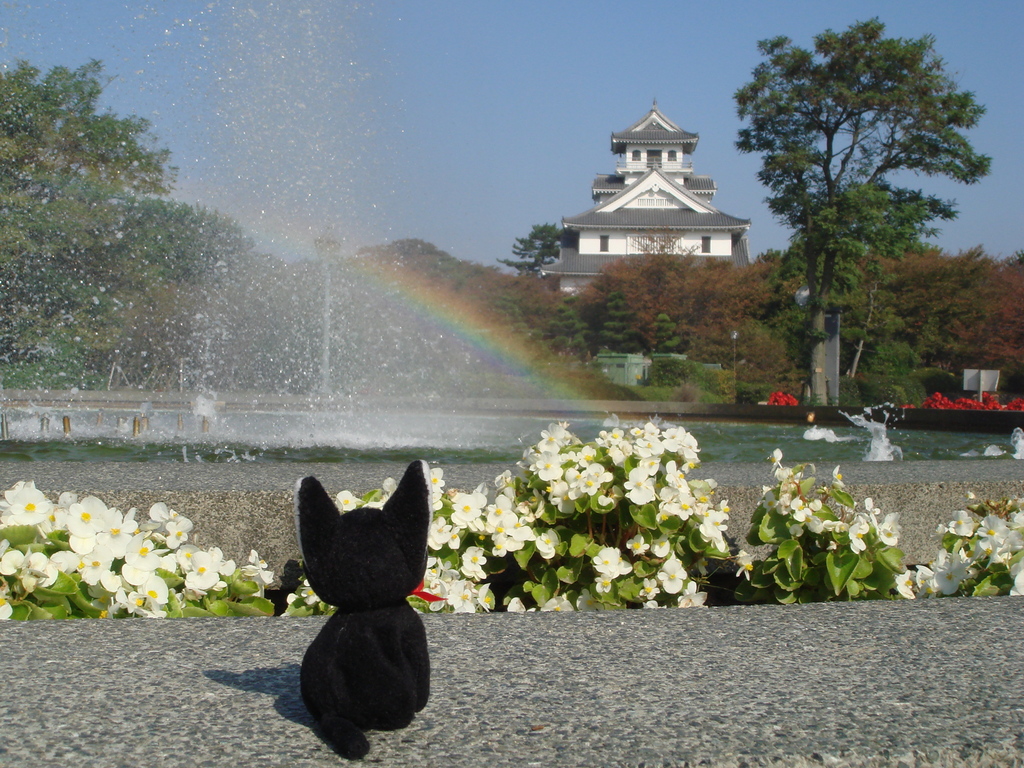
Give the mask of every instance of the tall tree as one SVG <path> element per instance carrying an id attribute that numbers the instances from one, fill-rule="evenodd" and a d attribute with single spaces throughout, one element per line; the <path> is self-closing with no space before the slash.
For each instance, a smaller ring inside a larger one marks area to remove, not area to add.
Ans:
<path id="1" fill-rule="evenodd" d="M 562 229 L 555 224 L 539 224 L 534 226 L 526 237 L 517 238 L 511 250 L 516 260 L 504 259 L 498 259 L 500 263 L 513 267 L 520 275 L 527 274 L 539 276 L 543 267 L 556 261 L 559 256 Z"/>
<path id="2" fill-rule="evenodd" d="M 827 31 L 815 37 L 813 50 L 796 47 L 784 36 L 758 43 L 765 60 L 753 70 L 753 80 L 735 93 L 739 117 L 750 124 L 739 131 L 738 149 L 763 155 L 758 178 L 771 191 L 767 201 L 771 212 L 793 230 L 794 247 L 787 251 L 802 262 L 810 296 L 807 306 L 811 397 L 814 402 L 826 402 L 824 315 L 835 288 L 857 284 L 856 264 L 867 253 L 896 257 L 915 246 L 934 220 L 955 217 L 954 203 L 894 184 L 892 177 L 906 171 L 974 183 L 988 172 L 991 159 L 976 152 L 962 132 L 976 125 L 985 111 L 969 91 L 961 91 L 947 74 L 930 35 L 916 39 L 884 38 L 885 25 L 875 19 L 856 23 L 843 32 Z"/>

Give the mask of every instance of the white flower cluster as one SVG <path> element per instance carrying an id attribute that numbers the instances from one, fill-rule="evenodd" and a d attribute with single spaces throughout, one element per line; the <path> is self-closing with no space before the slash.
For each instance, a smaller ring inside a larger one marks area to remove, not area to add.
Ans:
<path id="1" fill-rule="evenodd" d="M 997 585 L 1003 581 L 1003 587 L 993 586 L 989 591 L 982 587 L 978 594 L 1005 594 L 1007 586 L 1010 595 L 1024 595 L 1024 498 L 1008 502 L 1002 516 L 990 512 L 983 517 L 970 510 L 961 510 L 945 525 L 939 526 L 938 533 L 944 537 L 944 548 L 939 550 L 935 559 L 927 566 L 920 566 L 908 573 L 906 580 L 920 595 L 933 597 L 958 594 L 968 581 L 972 586 L 987 579 L 991 585 L 994 576 Z"/>
<path id="2" fill-rule="evenodd" d="M 790 532 L 793 537 L 799 537 L 805 529 L 814 534 L 845 534 L 842 539 L 848 538 L 849 549 L 855 553 L 865 552 L 867 536 L 873 532 L 884 546 L 897 546 L 900 532 L 897 513 L 889 513 L 879 520 L 880 511 L 869 497 L 864 499 L 864 510 L 855 509 L 853 500 L 843 495 L 844 487 L 838 466 L 833 470 L 831 511 L 837 517 L 819 516 L 824 504 L 821 498 L 806 499 L 807 489 L 801 486 L 804 480 L 801 468 L 786 467 L 781 464 L 782 454 L 777 449 L 772 456 L 775 463 L 775 476 L 779 486 L 762 486 L 763 495 L 761 503 L 766 509 L 786 515 L 792 520 Z M 833 550 L 838 548 L 839 542 L 833 540 L 828 547 Z"/>
<path id="3" fill-rule="evenodd" d="M 254 550 L 241 570 L 216 547 L 205 549 L 187 543 L 194 524 L 161 502 L 151 506 L 148 521 L 136 521 L 137 509 L 123 513 L 91 495 L 81 499 L 65 492 L 54 505 L 32 482 L 19 482 L 6 492 L 0 503 L 0 614 L 0 618 L 11 618 L 16 604 L 23 604 L 32 611 L 48 609 L 51 615 L 124 616 L 161 617 L 180 614 L 184 606 L 195 605 L 209 595 L 226 591 L 231 581 L 243 580 L 252 583 L 250 594 L 261 596 L 274 577 Z"/>
<path id="4" fill-rule="evenodd" d="M 687 481 L 686 473 L 698 464 L 698 446 L 692 435 L 678 427 L 661 428 L 651 423 L 641 427 L 603 431 L 594 443 L 584 445 L 562 424 L 551 424 L 538 443 L 526 450 L 520 466 L 525 478 L 506 472 L 495 479 L 492 499 L 484 485 L 470 491 L 446 491 L 442 470 L 433 469 L 431 479 L 435 517 L 428 532 L 428 566 L 424 588 L 443 600 L 428 605 L 431 611 L 475 612 L 494 609 L 494 595 L 486 581 L 491 573 L 505 569 L 507 556 L 515 557 L 527 571 L 531 562 L 550 565 L 552 589 L 538 587 L 535 606 L 528 609 L 520 596 L 508 601 L 508 611 L 597 609 L 632 603 L 648 607 L 701 605 L 706 599 L 680 559 L 679 528 L 690 520 L 709 550 L 726 557 L 727 505 L 713 502 L 714 481 Z M 598 541 L 600 536 L 583 534 L 586 519 L 607 529 L 611 519 L 618 526 L 621 515 L 632 529 L 616 546 Z M 337 497 L 341 510 L 359 505 L 357 498 L 345 491 Z M 290 597 L 315 606 L 317 598 L 311 591 Z M 705 563 L 702 555 L 694 559 L 695 570 L 704 572 Z M 386 494 L 369 496 L 376 505 L 386 500 Z M 590 582 L 582 566 L 589 565 L 595 578 Z M 566 568 L 554 580 L 555 567 Z"/>

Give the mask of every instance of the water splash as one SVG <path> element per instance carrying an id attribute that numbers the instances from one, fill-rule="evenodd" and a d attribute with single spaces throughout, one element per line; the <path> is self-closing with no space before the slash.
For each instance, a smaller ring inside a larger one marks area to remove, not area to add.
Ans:
<path id="1" fill-rule="evenodd" d="M 810 441 L 824 441 L 828 443 L 847 442 L 856 440 L 857 438 L 853 436 L 847 436 L 843 437 L 836 435 L 832 429 L 817 426 L 813 426 L 804 431 L 803 438 Z"/>
<path id="2" fill-rule="evenodd" d="M 887 428 L 889 420 L 893 415 L 886 407 L 892 407 L 888 405 L 864 408 L 863 414 L 848 414 L 841 411 L 840 413 L 856 426 L 866 429 L 870 436 L 870 443 L 863 459 L 865 461 L 887 461 L 902 460 L 903 456 L 902 449 L 890 441 L 887 434 Z M 879 422 L 869 418 L 875 410 L 880 410 L 883 416 L 883 420 Z"/>

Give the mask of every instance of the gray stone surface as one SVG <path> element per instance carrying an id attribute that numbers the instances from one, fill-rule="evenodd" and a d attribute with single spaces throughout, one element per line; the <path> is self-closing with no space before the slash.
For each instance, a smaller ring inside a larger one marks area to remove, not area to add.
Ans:
<path id="1" fill-rule="evenodd" d="M 372 734 L 368 765 L 417 767 L 602 766 L 824 766 L 927 768 L 934 766 L 1019 766 L 1024 764 L 1024 642 L 1024 601 L 1014 598 L 968 598 L 923 601 L 631 611 L 573 614 L 425 616 L 434 675 L 430 703 L 406 731 Z M 190 619 L 0 623 L 3 658 L 0 765 L 40 768 L 248 766 L 301 768 L 344 764 L 317 735 L 298 695 L 298 664 L 322 619 Z"/>

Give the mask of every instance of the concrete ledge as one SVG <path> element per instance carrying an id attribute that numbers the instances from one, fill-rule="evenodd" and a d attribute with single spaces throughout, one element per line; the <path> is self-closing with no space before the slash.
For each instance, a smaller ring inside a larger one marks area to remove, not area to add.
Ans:
<path id="1" fill-rule="evenodd" d="M 464 768 L 519 766 L 689 766 L 892 767 L 1019 766 L 1024 762 L 1024 643 L 1024 601 L 1016 598 L 967 598 L 922 601 L 552 614 L 425 616 L 433 673 L 432 697 L 408 730 L 371 734 L 369 765 Z M 300 659 L 323 619 L 271 619 L 94 620 L 0 624 L 0 644 L 4 649 L 4 703 L 0 711 L 0 765 L 66 768 L 245 766 L 304 768 L 345 765 L 316 734 L 298 693 Z"/>
<path id="2" fill-rule="evenodd" d="M 400 477 L 405 465 L 390 463 L 299 464 L 245 464 L 0 462 L 0 488 L 6 489 L 19 480 L 33 480 L 39 488 L 52 494 L 67 491 L 97 495 L 108 504 L 125 510 L 135 506 L 144 514 L 154 502 L 163 501 L 195 522 L 194 541 L 203 546 L 220 546 L 228 557 L 243 560 L 255 548 L 280 578 L 288 561 L 299 559 L 293 528 L 292 491 L 296 478 L 310 474 L 317 475 L 333 495 L 347 489 L 361 494 L 379 487 L 386 477 Z M 844 479 L 857 500 L 870 496 L 882 510 L 901 513 L 901 543 L 908 564 L 925 563 L 933 558 L 937 547 L 936 526 L 949 520 L 955 511 L 964 507 L 966 493 L 973 492 L 984 499 L 1024 495 L 1024 461 L 1001 460 L 871 463 L 864 462 L 843 466 Z M 774 482 L 768 463 L 707 463 L 694 471 L 694 477 L 718 479 L 720 497 L 728 499 L 732 508 L 729 534 L 743 541 L 763 485 Z M 447 488 L 471 489 L 482 483 L 490 485 L 495 477 L 510 466 L 502 464 L 444 465 Z M 820 480 L 830 479 L 831 466 L 820 468 Z"/>

